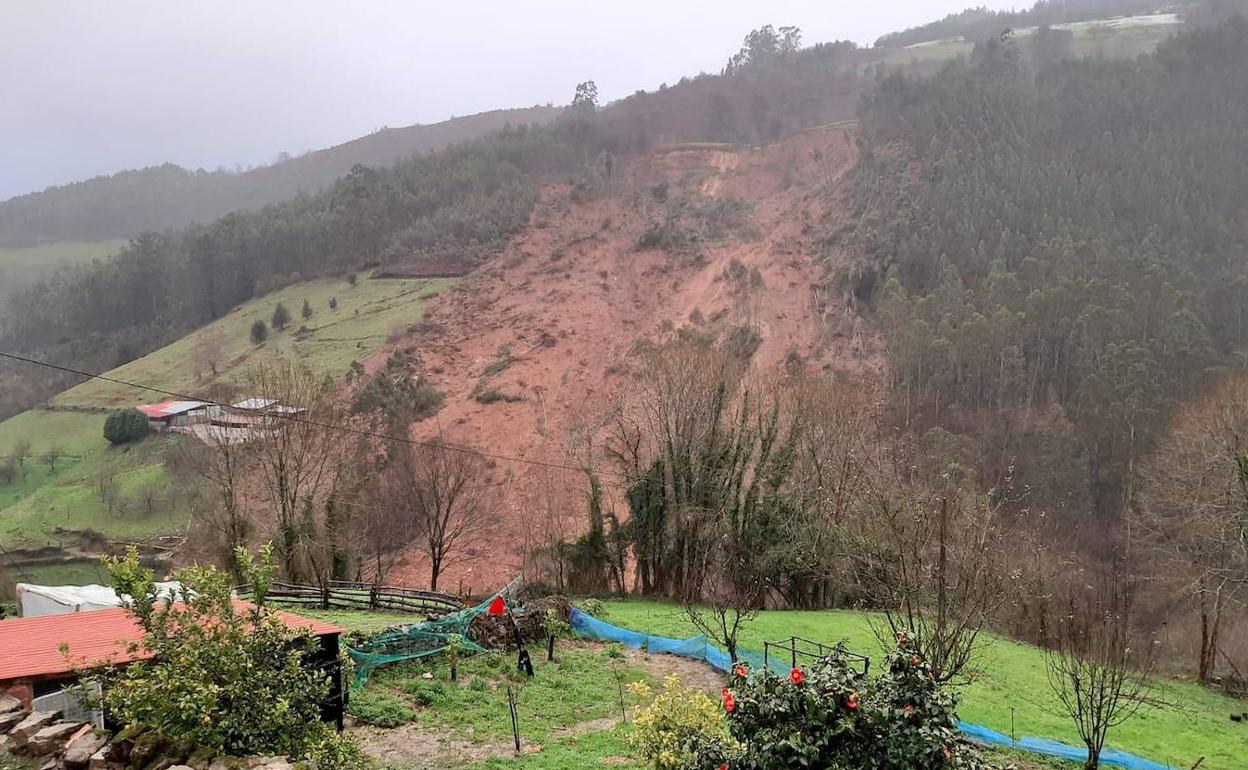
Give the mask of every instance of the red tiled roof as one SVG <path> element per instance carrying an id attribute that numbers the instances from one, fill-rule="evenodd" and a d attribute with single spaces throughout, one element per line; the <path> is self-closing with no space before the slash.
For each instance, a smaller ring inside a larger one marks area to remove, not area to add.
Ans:
<path id="1" fill-rule="evenodd" d="M 0 681 L 24 678 L 69 674 L 76 668 L 99 663 L 125 663 L 150 657 L 146 652 L 129 653 L 128 644 L 142 640 L 142 630 L 123 608 L 116 608 L 0 621 Z M 330 623 L 276 610 L 277 615 L 288 627 L 309 630 L 316 636 L 341 633 L 345 630 Z M 235 608 L 246 609 L 252 605 L 235 599 Z M 61 643 L 68 645 L 69 659 L 60 650 Z"/>

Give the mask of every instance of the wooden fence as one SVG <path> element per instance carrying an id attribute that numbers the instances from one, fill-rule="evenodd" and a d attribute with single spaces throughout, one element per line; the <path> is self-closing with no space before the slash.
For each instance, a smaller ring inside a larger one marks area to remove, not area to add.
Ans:
<path id="1" fill-rule="evenodd" d="M 266 598 L 277 603 L 324 609 L 384 610 L 430 615 L 439 615 L 464 609 L 464 603 L 456 596 L 443 593 L 357 582 L 333 581 L 324 586 L 273 581 Z M 252 586 L 242 584 L 234 589 L 238 597 L 246 599 L 252 595 Z"/>

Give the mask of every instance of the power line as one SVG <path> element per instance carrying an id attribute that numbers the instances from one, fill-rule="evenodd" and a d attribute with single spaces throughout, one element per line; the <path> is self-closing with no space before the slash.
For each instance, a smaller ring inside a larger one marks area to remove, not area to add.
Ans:
<path id="1" fill-rule="evenodd" d="M 263 412 L 257 409 L 237 408 L 224 404 L 150 386 L 56 364 L 0 350 L 0 357 L 27 364 L 87 378 L 147 391 L 178 400 L 194 401 L 226 409 L 253 413 L 266 417 L 274 417 L 329 430 L 335 430 L 358 436 L 431 448 L 438 448 L 478 456 L 489 459 L 526 464 L 545 468 L 583 473 L 586 469 L 566 464 L 548 462 L 482 451 L 472 448 L 390 435 L 364 429 L 309 419 L 292 414 Z M 606 471 L 600 472 L 628 479 L 625 474 Z"/>

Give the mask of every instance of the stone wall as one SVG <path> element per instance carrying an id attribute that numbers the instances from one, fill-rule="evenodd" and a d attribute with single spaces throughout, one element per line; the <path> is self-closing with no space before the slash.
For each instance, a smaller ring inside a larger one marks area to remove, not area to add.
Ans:
<path id="1" fill-rule="evenodd" d="M 284 757 L 260 757 L 238 758 L 170 739 L 153 731 L 131 726 L 114 735 L 95 729 L 88 723 L 60 719 L 58 712 L 33 712 L 25 708 L 19 699 L 0 693 L 0 750 L 33 759 L 41 770 L 313 770 L 304 763 L 294 763 Z"/>

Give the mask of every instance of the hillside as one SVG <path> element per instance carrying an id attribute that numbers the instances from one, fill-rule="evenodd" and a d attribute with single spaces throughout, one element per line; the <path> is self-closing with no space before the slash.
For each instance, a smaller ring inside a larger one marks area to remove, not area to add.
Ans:
<path id="1" fill-rule="evenodd" d="M 28 443 L 29 452 L 15 479 L 0 486 L 0 571 L 11 580 L 37 581 L 47 579 L 74 581 L 98 575 L 98 553 L 112 551 L 118 542 L 144 542 L 181 532 L 189 514 L 191 487 L 175 481 L 172 469 L 180 456 L 176 438 L 152 437 L 130 447 L 114 448 L 102 436 L 105 414 L 94 412 L 35 410 L 0 423 L 0 450 L 9 455 L 20 443 Z M 12 586 L 0 580 L 0 597 Z M 50 463 L 49 450 L 56 454 Z"/>
<path id="2" fill-rule="evenodd" d="M 64 241 L 36 246 L 22 247 L 0 247 L 0 304 L 9 296 L 45 280 L 59 268 L 106 258 L 124 246 L 125 240 L 110 240 L 83 242 Z"/>
<path id="3" fill-rule="evenodd" d="M 182 394 L 218 394 L 226 397 L 243 384 L 248 366 L 286 359 L 299 361 L 316 371 L 340 378 L 346 375 L 353 361 L 364 361 L 388 339 L 421 320 L 424 304 L 454 283 L 454 279 L 372 279 L 365 274 L 354 286 L 345 279 L 325 280 L 296 284 L 244 304 L 218 320 L 163 348 L 108 372 L 107 376 Z M 66 391 L 53 399 L 56 406 L 91 407 L 120 407 L 163 400 L 157 393 L 92 379 Z M 250 341 L 250 329 L 257 319 L 269 324 L 279 302 L 287 308 L 293 317 L 285 331 L 269 328 L 268 337 L 260 346 Z M 300 316 L 305 300 L 313 313 L 307 320 Z"/>
<path id="4" fill-rule="evenodd" d="M 22 246 L 50 241 L 115 239 L 132 236 L 144 230 L 163 230 L 213 220 L 229 212 L 253 209 L 292 198 L 301 191 L 312 193 L 347 173 L 354 165 L 388 166 L 413 154 L 433 151 L 513 125 L 550 122 L 562 108 L 537 106 L 529 108 L 502 109 L 430 124 L 387 129 L 331 147 L 243 172 L 188 170 L 170 163 L 139 170 L 129 170 L 20 196 L 0 203 L 0 245 Z"/>
<path id="5" fill-rule="evenodd" d="M 0 423 L 0 459 L 15 455 L 19 446 L 28 445 L 18 476 L 0 483 L 0 570 L 12 580 L 92 581 L 98 579 L 97 555 L 114 550 L 120 542 L 180 542 L 195 504 L 203 505 L 182 436 L 151 436 L 132 446 L 111 447 L 102 435 L 107 409 L 165 400 L 159 393 L 92 379 L 59 395 L 51 408 L 30 410 Z M 373 279 L 364 274 L 354 286 L 345 279 L 313 281 L 286 287 L 264 298 L 246 303 L 217 321 L 149 355 L 109 372 L 109 376 L 171 392 L 230 400 L 239 395 L 250 365 L 294 359 L 341 381 L 355 361 L 364 361 L 386 342 L 422 319 L 424 307 L 435 295 L 456 283 L 454 279 Z M 255 319 L 269 321 L 278 302 L 287 306 L 294 317 L 285 331 L 270 330 L 268 339 L 257 347 L 248 335 Z M 309 319 L 300 318 L 305 299 L 314 312 Z M 0 595 L 7 585 L 0 578 Z"/>
<path id="6" fill-rule="evenodd" d="M 566 462 L 570 430 L 637 384 L 636 354 L 646 343 L 694 333 L 721 341 L 745 340 L 743 353 L 762 372 L 777 373 L 786 360 L 801 360 L 830 376 L 855 376 L 881 367 L 878 342 L 839 298 L 820 291 L 822 265 L 808 223 L 838 218 L 835 189 L 854 162 L 852 125 L 817 129 L 750 150 L 729 146 L 680 145 L 658 149 L 625 162 L 616 182 L 589 199 L 563 184 L 546 188 L 528 226 L 503 252 L 470 275 L 455 290 L 432 301 L 422 328 L 386 346 L 368 362 L 371 371 L 397 355 L 411 372 L 426 375 L 447 398 L 436 419 L 414 425 L 414 435 L 426 438 L 441 432 L 446 439 L 498 453 L 549 462 Z M 504 580 L 520 569 L 522 552 L 534 541 L 542 506 L 580 497 L 583 478 L 500 461 L 493 466 L 493 480 L 506 483 L 506 499 L 495 527 L 477 539 L 469 562 L 449 577 L 477 589 Z M 660 222 L 669 222 L 663 245 L 642 247 L 643 239 Z M 414 561 L 403 575 L 417 585 L 428 577 Z"/>

